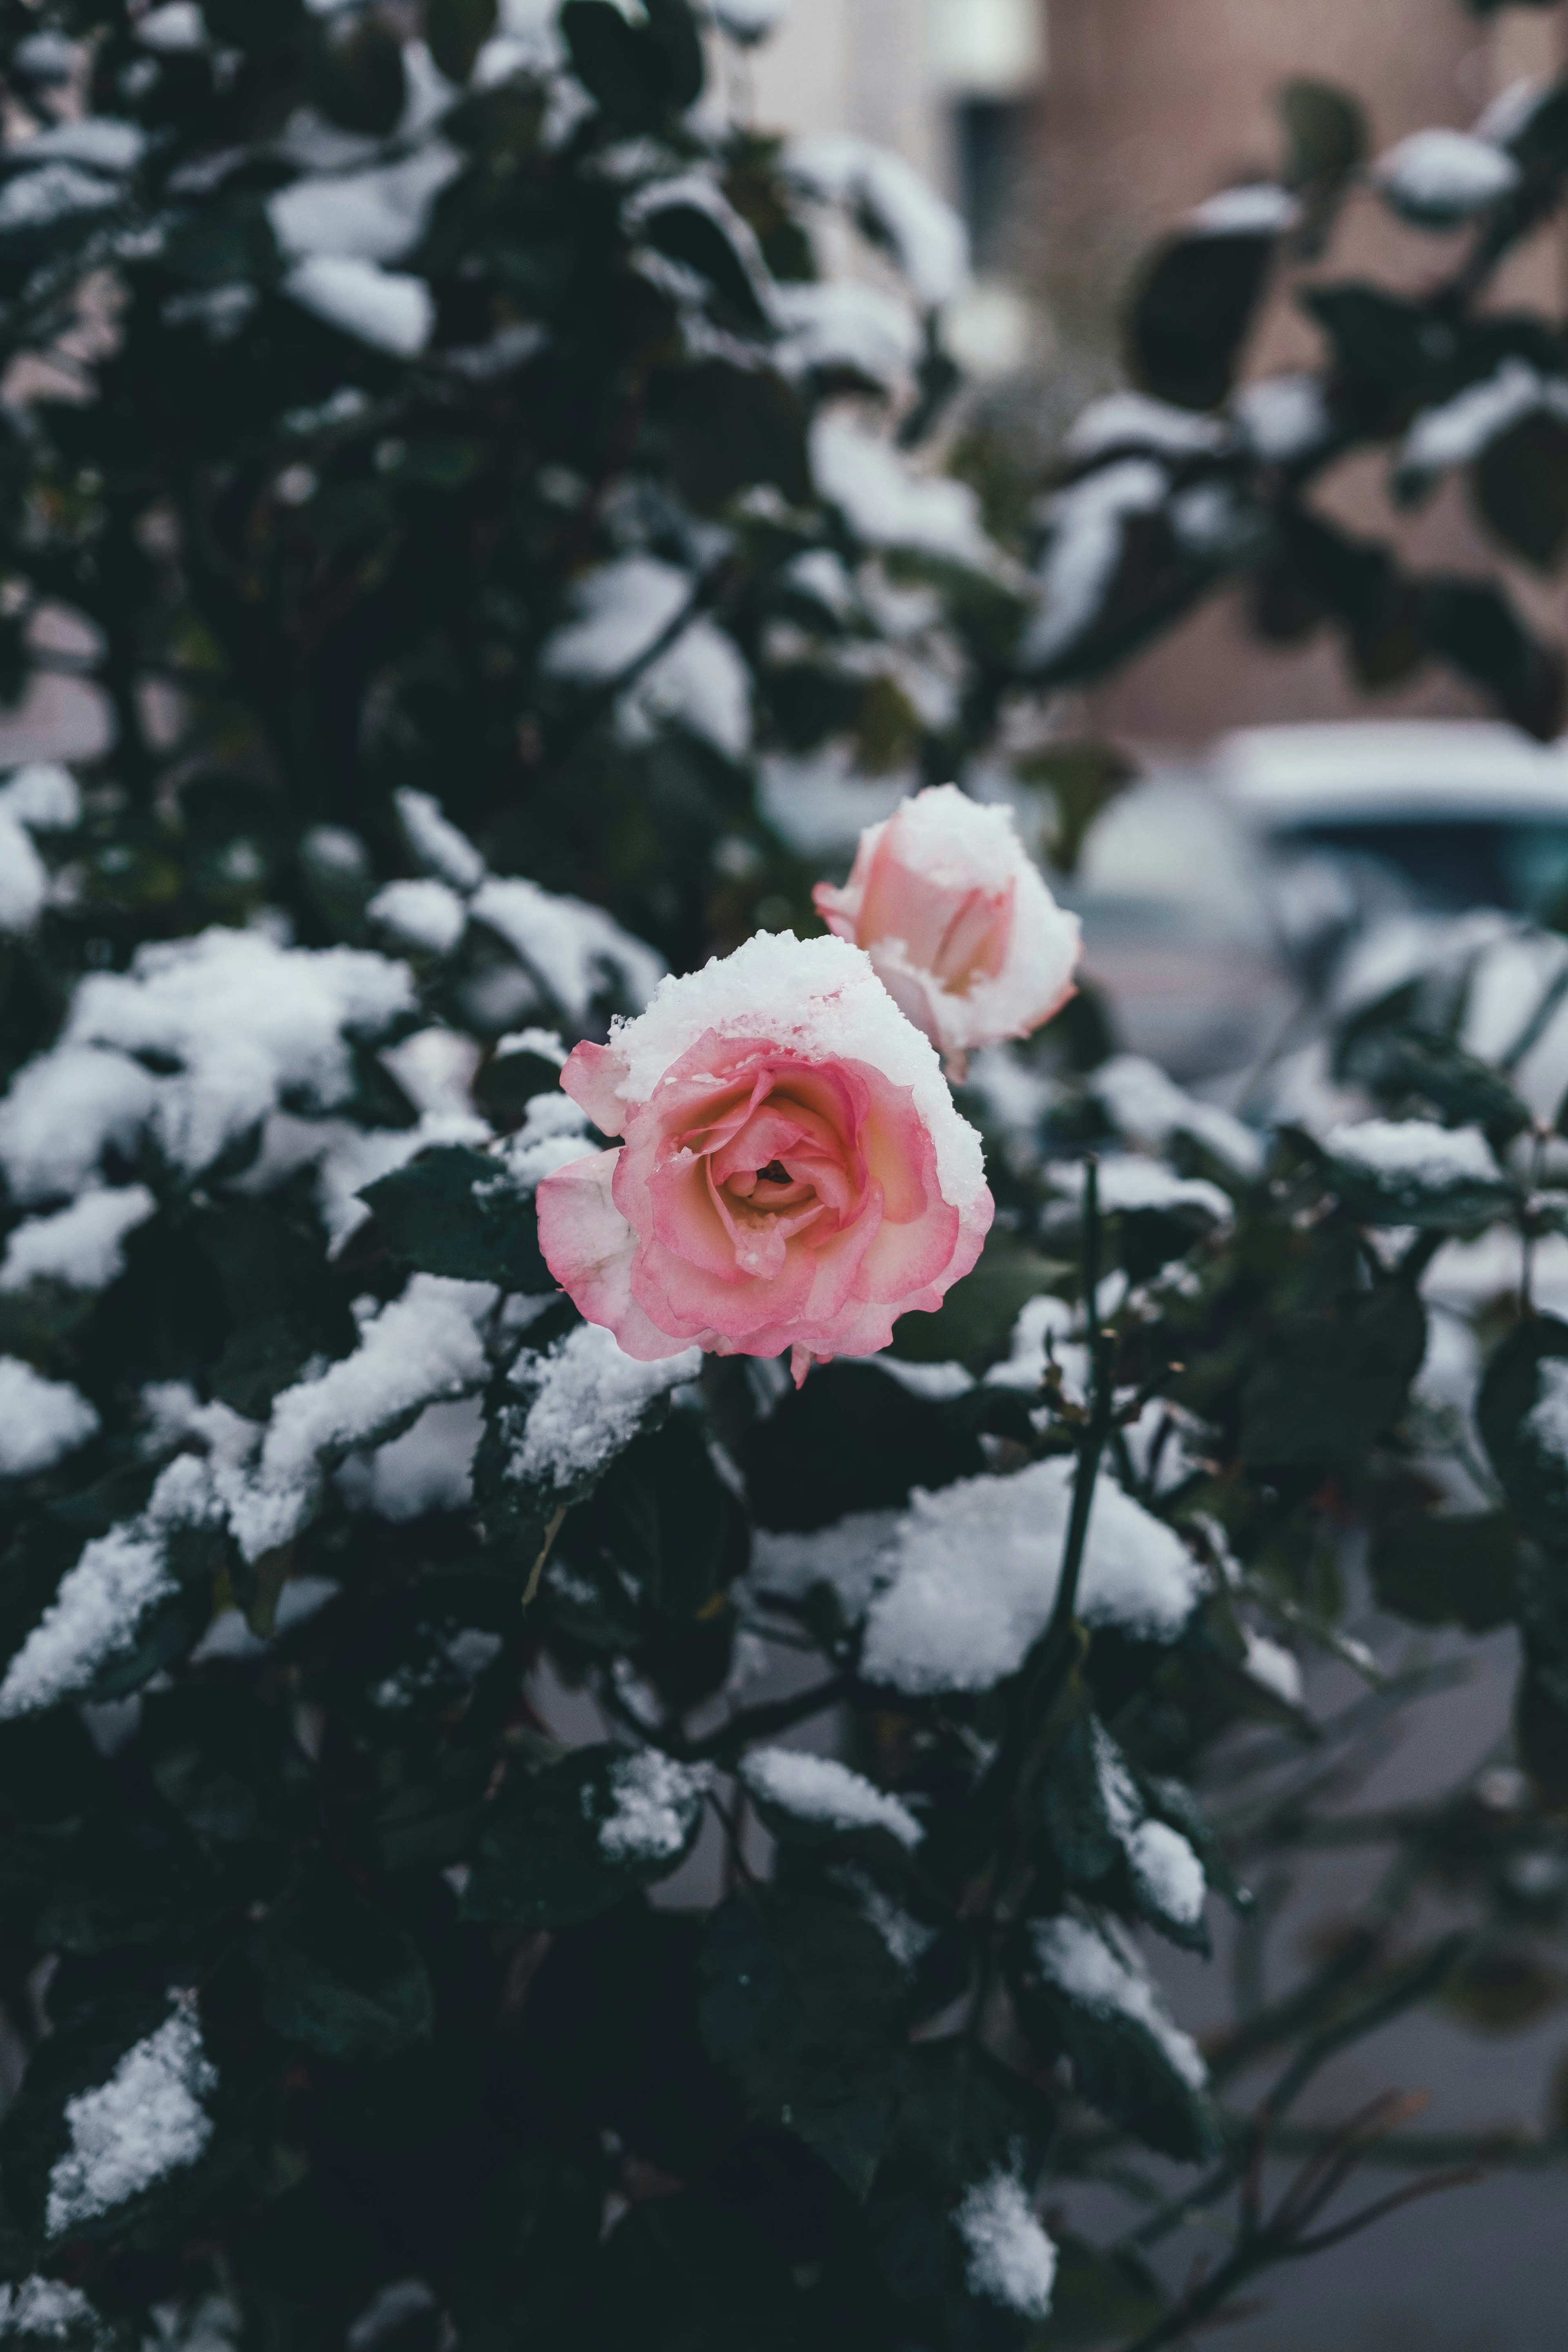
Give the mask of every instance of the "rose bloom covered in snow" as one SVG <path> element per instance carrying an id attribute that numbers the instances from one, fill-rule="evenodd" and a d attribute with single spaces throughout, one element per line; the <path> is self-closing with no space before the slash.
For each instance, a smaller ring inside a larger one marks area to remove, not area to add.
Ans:
<path id="1" fill-rule="evenodd" d="M 1009 808 L 979 803 L 951 784 L 920 792 L 886 820 L 862 831 L 850 877 L 843 888 L 818 883 L 814 894 L 817 909 L 833 932 L 868 950 L 878 975 L 904 1013 L 938 1046 L 954 1077 L 963 1077 L 967 1054 L 990 1043 L 1026 1036 L 1058 1012 L 1073 994 L 1081 943 L 1079 919 L 1058 906 L 1019 837 Z"/>
<path id="2" fill-rule="evenodd" d="M 552 1272 L 589 1320 L 609 1327 L 626 1355 L 654 1361 L 698 1344 L 713 1353 L 773 1357 L 790 1350 L 797 1381 L 813 1361 L 872 1353 L 889 1344 L 898 1316 L 937 1307 L 948 1288 L 974 1265 L 994 1214 L 979 1138 L 956 1110 L 930 1044 L 900 1015 L 863 953 L 837 940 L 762 934 L 697 973 L 664 981 L 642 1016 L 616 1024 L 608 1045 L 579 1044 L 564 1066 L 562 1084 L 606 1134 L 624 1136 L 623 1147 L 563 1166 L 538 1186 L 540 1244 Z"/>

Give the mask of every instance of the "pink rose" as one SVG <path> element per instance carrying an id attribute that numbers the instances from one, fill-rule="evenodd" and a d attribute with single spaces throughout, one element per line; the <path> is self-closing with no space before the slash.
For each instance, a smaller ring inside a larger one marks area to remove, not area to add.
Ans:
<path id="1" fill-rule="evenodd" d="M 930 1045 L 901 1017 L 862 953 L 831 937 L 805 941 L 762 933 L 698 973 L 662 982 L 643 1015 L 616 1024 L 608 1045 L 578 1045 L 563 1071 L 563 1086 L 606 1133 L 625 1136 L 620 1150 L 590 1155 L 547 1176 L 536 1192 L 540 1242 L 551 1271 L 589 1320 L 609 1327 L 626 1355 L 655 1361 L 698 1344 L 715 1353 L 772 1357 L 791 1349 L 797 1381 L 813 1362 L 884 1349 L 902 1313 L 937 1308 L 949 1286 L 973 1268 L 994 1214 L 978 1135 L 957 1113 Z"/>
<path id="2" fill-rule="evenodd" d="M 815 905 L 832 931 L 868 950 L 880 980 L 906 1014 L 938 1046 L 954 1077 L 963 1077 L 967 1052 L 1003 1038 L 1023 1038 L 1051 1017 L 1071 997 L 1081 943 L 1079 918 L 1058 908 L 1019 838 L 1010 809 L 975 803 L 952 784 L 925 790 L 901 804 L 890 818 L 862 832 L 849 880 L 842 889 L 818 883 Z"/>

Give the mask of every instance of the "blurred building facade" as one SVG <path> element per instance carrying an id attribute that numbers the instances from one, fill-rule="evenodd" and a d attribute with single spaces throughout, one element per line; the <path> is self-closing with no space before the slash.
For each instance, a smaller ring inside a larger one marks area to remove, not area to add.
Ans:
<path id="1" fill-rule="evenodd" d="M 1378 149 L 1426 124 L 1468 125 L 1498 91 L 1523 75 L 1560 71 L 1568 58 L 1568 10 L 1513 7 L 1479 20 L 1458 0 L 795 0 L 782 33 L 757 58 L 753 98 L 758 120 L 805 132 L 852 132 L 902 152 L 963 208 L 972 228 L 982 287 L 973 320 L 956 322 L 963 355 L 1012 382 L 995 394 L 1042 457 L 1087 396 L 1116 381 L 1118 306 L 1139 256 L 1167 222 L 1221 185 L 1272 172 L 1278 160 L 1272 95 L 1290 74 L 1343 82 L 1363 100 Z M 1195 742 L 1231 724 L 1386 710 L 1390 715 L 1468 713 L 1478 707 L 1456 681 L 1434 673 L 1367 704 L 1327 643 L 1287 654 L 1253 646 L 1233 598 L 1210 604 L 1110 684 L 1085 698 L 1084 723 L 1147 742 Z M 1414 519 L 1389 511 L 1377 462 L 1342 467 L 1324 501 L 1347 522 L 1395 535 L 1411 562 L 1494 569 L 1496 550 L 1480 546 L 1457 485 Z M 1370 196 L 1351 205 L 1322 272 L 1417 284 L 1447 257 L 1443 245 L 1395 224 Z M 1286 289 L 1264 325 L 1251 364 L 1265 373 L 1307 356 L 1313 341 Z M 1561 241 L 1542 239 L 1502 293 L 1563 305 L 1564 270 Z M 1568 629 L 1568 593 L 1526 578 L 1511 584 L 1540 624 Z"/>

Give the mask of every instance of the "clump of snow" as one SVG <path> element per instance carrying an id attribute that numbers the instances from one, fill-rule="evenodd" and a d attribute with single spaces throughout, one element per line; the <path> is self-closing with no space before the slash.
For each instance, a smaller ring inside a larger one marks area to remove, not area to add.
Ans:
<path id="1" fill-rule="evenodd" d="M 546 675 L 590 683 L 614 679 L 643 659 L 674 625 L 690 602 L 695 585 L 689 573 L 647 555 L 627 555 L 598 568 L 578 582 L 573 594 L 578 617 L 552 634 L 542 649 L 541 665 Z"/>
<path id="2" fill-rule="evenodd" d="M 95 114 L 50 124 L 29 140 L 24 152 L 30 158 L 46 157 L 85 165 L 102 173 L 121 173 L 133 170 L 142 159 L 147 146 L 147 134 L 133 121 Z"/>
<path id="3" fill-rule="evenodd" d="M 496 932 L 537 977 L 572 1020 L 585 1022 L 595 994 L 607 984 L 633 1005 L 642 1006 L 664 977 L 665 966 L 657 953 L 626 931 L 601 908 L 570 897 L 547 892 L 521 877 L 490 877 L 481 886 L 471 903 L 471 914 Z"/>
<path id="4" fill-rule="evenodd" d="M 149 1188 L 139 1184 L 121 1188 L 89 1190 L 70 1206 L 53 1214 L 26 1220 L 8 1235 L 0 1265 L 0 1293 L 21 1291 L 35 1281 L 52 1281 L 84 1293 L 102 1290 L 124 1270 L 124 1236 L 155 1213 L 156 1202 Z"/>
<path id="5" fill-rule="evenodd" d="M 206 46 L 205 25 L 196 0 L 164 0 L 164 5 L 155 6 L 137 22 L 134 37 L 140 45 L 165 54 L 200 50 Z"/>
<path id="6" fill-rule="evenodd" d="M 1518 185 L 1521 169 L 1513 158 L 1490 140 L 1442 126 L 1411 133 L 1379 158 L 1373 170 L 1373 180 L 1392 205 L 1406 218 L 1427 226 L 1447 226 L 1462 222 L 1507 196 Z"/>
<path id="7" fill-rule="evenodd" d="M 1206 1894 L 1206 1883 L 1201 1861 L 1187 1840 L 1180 1832 L 1164 1822 L 1149 1818 L 1130 1832 L 1125 1843 L 1133 1880 L 1153 1909 L 1165 1918 L 1184 1926 L 1194 1926 L 1202 1916 Z"/>
<path id="8" fill-rule="evenodd" d="M 780 1533 L 759 1528 L 754 1530 L 748 1582 L 762 1596 L 799 1604 L 818 1586 L 833 1591 L 846 1622 L 858 1623 L 873 1594 L 890 1574 L 888 1549 L 901 1522 L 901 1515 L 892 1509 L 852 1514 L 826 1528 L 809 1533 Z"/>
<path id="9" fill-rule="evenodd" d="M 498 1157 L 505 1172 L 504 1180 L 522 1194 L 531 1195 L 546 1176 L 600 1148 L 596 1138 L 588 1133 L 587 1115 L 567 1095 L 541 1094 L 531 1101 L 521 1128 L 501 1146 Z"/>
<path id="10" fill-rule="evenodd" d="M 1160 508 L 1170 486 L 1163 467 L 1143 457 L 1129 457 L 1107 465 L 1053 495 L 1045 512 L 1049 536 L 1037 575 L 1039 607 L 1024 637 L 1020 658 L 1031 668 L 1044 668 L 1065 656 L 1091 629 L 1114 585 L 1121 562 L 1125 520 Z"/>
<path id="11" fill-rule="evenodd" d="M 711 1767 L 684 1765 L 650 1748 L 627 1755 L 614 1765 L 610 1782 L 613 1809 L 599 1822 L 598 1840 L 602 1851 L 614 1861 L 640 1864 L 673 1859 L 682 1852 L 711 1779 Z M 592 1791 L 584 1791 L 585 1809 L 592 1801 Z"/>
<path id="12" fill-rule="evenodd" d="M 1176 2076 L 1194 2093 L 1205 2087 L 1208 2073 L 1195 2042 L 1174 2023 L 1152 1982 L 1132 1955 L 1117 1952 L 1102 1935 L 1076 1917 L 1063 1916 L 1034 1923 L 1029 1935 L 1034 1966 L 1044 1982 L 1099 2019 L 1122 2018 L 1147 2033 Z"/>
<path id="13" fill-rule="evenodd" d="M 740 1777 L 753 1798 L 812 1823 L 837 1830 L 879 1828 L 892 1835 L 906 1850 L 911 1850 L 923 1839 L 923 1826 L 902 1802 L 837 1759 L 804 1751 L 774 1747 L 752 1750 L 741 1764 Z"/>
<path id="14" fill-rule="evenodd" d="M 1123 1054 L 1110 1058 L 1092 1072 L 1086 1083 L 1117 1128 L 1131 1139 L 1158 1152 L 1164 1150 L 1174 1136 L 1188 1138 L 1241 1176 L 1256 1177 L 1263 1164 L 1264 1146 L 1258 1134 L 1229 1112 L 1190 1097 L 1151 1060 Z"/>
<path id="15" fill-rule="evenodd" d="M 981 523 L 978 498 L 968 485 L 947 477 L 921 473 L 895 446 L 841 416 L 828 414 L 816 419 L 810 435 L 813 475 L 820 494 L 838 509 L 859 538 L 871 546 L 910 550 L 989 572 L 1001 561 Z"/>
<path id="16" fill-rule="evenodd" d="M 383 927 L 400 945 L 440 957 L 449 954 L 461 940 L 468 919 L 466 902 L 445 884 L 431 877 L 389 882 L 369 902 L 365 910 L 370 920 Z"/>
<path id="17" fill-rule="evenodd" d="M 131 1644 L 144 1612 L 176 1590 L 167 1561 L 167 1538 L 179 1528 L 208 1523 L 216 1510 L 214 1476 L 207 1463 L 191 1454 L 178 1456 L 161 1475 L 142 1515 L 87 1544 L 76 1563 L 63 1577 L 54 1600 L 11 1661 L 0 1684 L 0 1720 L 35 1711 L 86 1686 L 99 1667 Z"/>
<path id="18" fill-rule="evenodd" d="M 13 772 L 0 790 L 0 812 L 32 832 L 64 832 L 76 826 L 81 815 L 80 790 L 69 771 L 55 762 L 30 761 Z"/>
<path id="19" fill-rule="evenodd" d="M 110 208 L 120 201 L 120 192 L 101 179 L 66 162 L 43 162 L 9 178 L 0 189 L 0 231 L 45 228 L 73 215 Z"/>
<path id="20" fill-rule="evenodd" d="M 970 257 L 968 234 L 960 216 L 900 157 L 855 137 L 834 136 L 793 142 L 783 158 L 787 173 L 810 194 L 851 210 L 891 248 L 917 299 L 927 309 L 944 305 L 963 290 L 969 280 Z"/>
<path id="21" fill-rule="evenodd" d="M 612 1024 L 609 1050 L 619 1068 L 613 1093 L 626 1106 L 646 1103 L 669 1066 L 712 1028 L 731 1038 L 758 1037 L 812 1056 L 864 1060 L 909 1092 L 934 1148 L 943 1197 L 964 1213 L 978 1206 L 985 1188 L 981 1139 L 957 1112 L 933 1046 L 897 1009 L 863 950 L 832 936 L 801 941 L 791 933 L 758 932 L 728 957 L 715 958 L 698 971 L 662 980 L 639 1018 Z"/>
<path id="22" fill-rule="evenodd" d="M 830 280 L 778 285 L 773 293 L 774 306 L 785 331 L 775 352 L 776 364 L 792 378 L 816 371 L 849 370 L 892 394 L 910 383 L 922 347 L 920 326 L 908 303 L 888 290 L 852 280 Z"/>
<path id="23" fill-rule="evenodd" d="M 435 326 L 435 301 L 423 278 L 385 269 L 374 262 L 343 255 L 318 253 L 299 261 L 282 280 L 282 290 L 299 305 L 324 321 L 368 345 L 402 357 L 413 357 L 424 349 Z"/>
<path id="24" fill-rule="evenodd" d="M 988 1369 L 984 1384 L 1032 1392 L 1041 1387 L 1053 1362 L 1060 1371 L 1068 1394 L 1080 1399 L 1087 1391 L 1089 1370 L 1088 1347 L 1069 1335 L 1082 1328 L 1077 1309 L 1047 1293 L 1026 1302 L 1014 1328 L 1008 1359 Z"/>
<path id="25" fill-rule="evenodd" d="M 1098 1192 L 1100 1209 L 1108 1213 L 1196 1208 L 1220 1224 L 1229 1224 L 1234 1213 L 1232 1203 L 1219 1187 L 1205 1179 L 1183 1179 L 1163 1163 L 1133 1154 L 1109 1154 L 1099 1162 Z M 1082 1162 L 1053 1162 L 1047 1171 L 1052 1183 L 1081 1199 L 1087 1190 L 1087 1171 Z"/>
<path id="26" fill-rule="evenodd" d="M 71 1383 L 48 1380 L 19 1358 L 0 1355 L 0 1479 L 29 1476 L 47 1469 L 89 1441 L 100 1429 L 99 1414 L 88 1400 Z"/>
<path id="27" fill-rule="evenodd" d="M 731 638 L 711 620 L 700 616 L 692 620 L 673 644 L 652 662 L 619 700 L 616 723 L 623 741 L 646 742 L 662 723 L 679 723 L 736 761 L 743 757 L 752 740 L 752 675 Z"/>
<path id="28" fill-rule="evenodd" d="M 19 938 L 32 930 L 46 903 L 48 887 L 47 871 L 27 832 L 11 814 L 0 806 L 0 933 Z"/>
<path id="29" fill-rule="evenodd" d="M 511 1475 L 525 1482 L 542 1481 L 566 1488 L 598 1469 L 634 1436 L 647 1407 L 669 1389 L 700 1374 L 702 1354 L 697 1347 L 657 1362 L 641 1362 L 624 1354 L 607 1328 L 584 1323 L 562 1339 L 542 1360 L 525 1359 L 521 1369 L 539 1381 L 510 1466 Z"/>
<path id="30" fill-rule="evenodd" d="M 52 2168 L 45 2217 L 49 2236 L 58 2237 L 145 2191 L 171 2172 L 197 2161 L 210 2140 L 214 2125 L 203 2103 L 216 2087 L 216 2073 L 205 2054 L 199 2024 L 192 2009 L 183 2003 L 161 2027 L 125 2053 L 106 2084 L 69 2099 L 64 2111 L 71 2144 Z"/>
<path id="31" fill-rule="evenodd" d="M 1232 399 L 1232 410 L 1238 430 L 1255 456 L 1268 464 L 1289 465 L 1310 457 L 1324 444 L 1332 425 L 1321 382 L 1309 373 L 1288 373 L 1252 381 L 1240 387 Z"/>
<path id="32" fill-rule="evenodd" d="M 1560 1462 L 1568 1463 L 1568 1360 L 1545 1358 L 1537 1366 L 1537 1400 L 1521 1424 L 1540 1451 Z"/>
<path id="33" fill-rule="evenodd" d="M 870 1602 L 861 1668 L 866 1677 L 913 1694 L 989 1687 L 1018 1668 L 1048 1622 L 1055 1601 L 1071 1502 L 1075 1464 L 1057 1458 L 1034 1465 L 1013 1476 L 968 1478 L 932 1495 L 919 1492 L 891 1546 L 893 1580 Z M 1173 1641 L 1185 1623 L 1202 1591 L 1201 1570 L 1179 1538 L 1105 1475 L 1097 1482 L 1078 1598 L 1079 1614 L 1090 1625 L 1115 1624 L 1141 1638 Z"/>
<path id="34" fill-rule="evenodd" d="M 430 875 L 467 896 L 485 878 L 485 862 L 475 845 L 447 818 L 433 795 L 410 788 L 400 788 L 394 796 L 399 821 L 412 852 Z"/>
<path id="35" fill-rule="evenodd" d="M 308 1522 L 319 1500 L 323 1459 L 340 1456 L 432 1402 L 454 1399 L 479 1387 L 487 1373 L 487 1360 L 479 1326 L 496 1305 L 498 1295 L 492 1285 L 458 1281 L 421 1273 L 414 1275 L 404 1293 L 364 1321 L 357 1349 L 314 1379 L 300 1382 L 276 1397 L 256 1467 L 232 1487 L 227 1496 L 234 1532 L 249 1561 L 294 1538 Z"/>
<path id="36" fill-rule="evenodd" d="M 471 1465 L 482 1426 L 478 1400 L 465 1399 L 429 1406 L 405 1433 L 367 1454 L 351 1454 L 337 1474 L 337 1486 L 351 1505 L 396 1524 L 432 1513 L 462 1510 L 472 1501 Z"/>
<path id="37" fill-rule="evenodd" d="M 1044 2229 L 1021 2182 L 1013 2174 L 998 2169 L 968 2189 L 956 2212 L 956 2226 L 967 2250 L 966 2279 L 973 2293 L 1037 2323 L 1048 2317 L 1058 2261 L 1057 2247 Z"/>
<path id="38" fill-rule="evenodd" d="M 1447 467 L 1468 464 L 1523 417 L 1540 411 L 1568 418 L 1568 381 L 1542 376 L 1535 368 L 1517 357 L 1504 360 L 1491 374 L 1416 415 L 1399 453 L 1395 477 L 1404 488 L 1418 488 Z"/>
<path id="39" fill-rule="evenodd" d="M 1062 444 L 1066 456 L 1074 460 L 1088 460 L 1125 443 L 1179 456 L 1223 450 L 1227 438 L 1226 426 L 1218 420 L 1124 388 L 1095 399 L 1079 415 Z"/>
<path id="40" fill-rule="evenodd" d="M 1300 1665 L 1290 1651 L 1266 1636 L 1247 1629 L 1244 1671 L 1251 1680 L 1290 1706 L 1300 1706 L 1304 1692 Z"/>
<path id="41" fill-rule="evenodd" d="M 1324 1139 L 1323 1147 L 1330 1159 L 1366 1175 L 1424 1191 L 1439 1191 L 1459 1184 L 1500 1182 L 1499 1164 L 1479 1129 L 1447 1129 L 1429 1121 L 1373 1119 L 1333 1128 Z"/>
<path id="42" fill-rule="evenodd" d="M 1252 183 L 1221 190 L 1199 205 L 1187 215 L 1186 229 L 1203 236 L 1272 236 L 1290 230 L 1300 217 L 1300 201 L 1288 190 L 1273 183 Z"/>
<path id="43" fill-rule="evenodd" d="M 79 2289 L 36 2273 L 14 2284 L 0 2285 L 0 2338 L 23 2336 L 63 2341 L 78 2329 L 86 2329 L 98 2340 L 107 2334 L 88 2299 Z"/>
<path id="44" fill-rule="evenodd" d="M 9 1190 L 18 1202 L 28 1203 L 79 1192 L 110 1148 L 125 1154 L 133 1148 L 153 1107 L 156 1084 L 144 1069 L 118 1054 L 68 1045 L 42 1054 L 21 1068 L 0 1105 L 0 1160 Z"/>
<path id="45" fill-rule="evenodd" d="M 218 1660 L 244 1660 L 263 1654 L 270 1645 L 269 1639 L 253 1633 L 240 1610 L 231 1607 L 218 1613 L 190 1654 L 189 1663 L 194 1665 Z M 273 1639 L 306 1622 L 340 1592 L 341 1585 L 334 1579 L 307 1575 L 289 1579 L 283 1586 L 274 1612 Z"/>
<path id="46" fill-rule="evenodd" d="M 266 209 L 280 251 L 292 260 L 317 256 L 348 257 L 368 263 L 390 263 L 403 258 L 422 236 L 435 199 L 462 168 L 462 158 L 445 141 L 432 140 L 398 162 L 358 172 L 301 177 L 268 198 Z"/>
<path id="47" fill-rule="evenodd" d="M 79 984 L 65 1033 L 67 1046 L 106 1046 L 128 1055 L 155 1054 L 181 1066 L 150 1090 L 153 1126 L 167 1158 L 195 1173 L 267 1116 L 286 1094 L 326 1110 L 353 1092 L 354 1076 L 348 1038 L 381 1032 L 416 1003 L 408 968 L 369 951 L 342 947 L 314 950 L 282 947 L 262 931 L 212 928 L 195 938 L 142 947 L 127 973 L 93 973 Z M 100 1074 L 80 1068 L 88 1085 Z"/>

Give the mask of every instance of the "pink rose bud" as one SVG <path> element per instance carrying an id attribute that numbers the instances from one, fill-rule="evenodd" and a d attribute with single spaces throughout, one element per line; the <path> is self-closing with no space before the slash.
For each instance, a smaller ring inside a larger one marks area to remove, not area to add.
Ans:
<path id="1" fill-rule="evenodd" d="M 953 1077 L 963 1077 L 968 1052 L 1003 1039 L 1025 1037 L 1050 1018 L 1072 997 L 1081 946 L 1079 919 L 1058 906 L 1017 835 L 1011 809 L 977 803 L 951 784 L 925 790 L 901 804 L 891 817 L 862 832 L 849 880 L 842 889 L 818 883 L 814 893 L 816 908 L 833 932 L 868 950 L 879 978 L 907 1016 L 938 1046 Z"/>
<path id="2" fill-rule="evenodd" d="M 797 1382 L 813 1362 L 885 1349 L 900 1315 L 937 1308 L 949 1287 L 973 1266 L 994 1213 L 978 1136 L 956 1110 L 931 1045 L 897 1011 L 864 954 L 837 940 L 762 934 L 696 973 L 662 982 L 643 1015 L 615 1024 L 608 1045 L 578 1045 L 563 1070 L 563 1087 L 621 1147 L 573 1162 L 545 1178 L 536 1192 L 540 1241 L 549 1268 L 588 1320 L 608 1327 L 626 1355 L 655 1361 L 698 1344 L 714 1353 L 773 1357 L 790 1349 Z"/>

